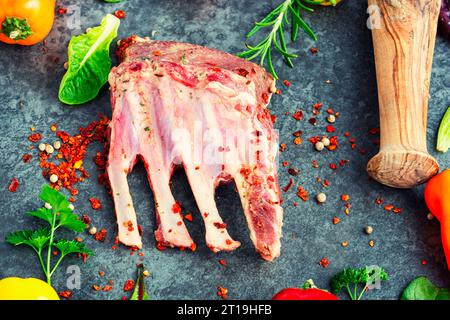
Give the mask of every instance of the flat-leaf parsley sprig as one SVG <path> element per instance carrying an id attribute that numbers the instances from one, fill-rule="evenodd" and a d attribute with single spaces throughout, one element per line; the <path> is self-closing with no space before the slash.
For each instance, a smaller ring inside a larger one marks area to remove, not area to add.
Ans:
<path id="1" fill-rule="evenodd" d="M 291 41 L 294 42 L 297 40 L 299 29 L 302 29 L 313 41 L 317 41 L 317 36 L 310 26 L 306 23 L 302 17 L 302 12 L 314 12 L 310 5 L 336 5 L 340 0 L 330 0 L 332 1 L 318 0 L 314 1 L 310 0 L 286 0 L 273 10 L 263 19 L 255 24 L 252 30 L 246 36 L 248 40 L 263 28 L 268 27 L 272 28 L 268 35 L 260 42 L 254 46 L 246 44 L 247 50 L 237 55 L 248 60 L 252 60 L 259 57 L 259 62 L 263 67 L 266 61 L 268 69 L 275 79 L 279 79 L 272 62 L 272 47 L 274 47 L 283 57 L 288 66 L 293 67 L 294 65 L 292 59 L 297 58 L 297 55 L 290 52 L 287 48 L 284 33 L 284 29 L 286 25 L 291 25 Z"/>
<path id="2" fill-rule="evenodd" d="M 36 253 L 48 284 L 51 284 L 51 278 L 56 269 L 64 258 L 69 254 L 76 253 L 87 255 L 92 255 L 92 251 L 83 244 L 74 240 L 56 239 L 55 232 L 62 227 L 77 232 L 81 232 L 86 229 L 86 224 L 81 221 L 77 215 L 73 213 L 73 208 L 68 200 L 60 193 L 46 184 L 38 197 L 45 202 L 45 206 L 34 211 L 28 212 L 28 215 L 41 219 L 48 223 L 49 227 L 45 227 L 34 230 L 24 230 L 11 233 L 6 237 L 6 241 L 13 245 L 26 245 L 31 247 Z M 53 249 L 57 249 L 59 253 L 59 259 L 52 265 Z"/>

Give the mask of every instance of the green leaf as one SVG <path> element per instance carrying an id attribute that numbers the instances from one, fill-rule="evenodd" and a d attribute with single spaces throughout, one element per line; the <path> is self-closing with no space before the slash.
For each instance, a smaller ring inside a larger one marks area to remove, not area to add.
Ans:
<path id="1" fill-rule="evenodd" d="M 40 250 L 45 247 L 50 239 L 50 234 L 49 229 L 45 228 L 41 228 L 34 231 L 30 230 L 18 231 L 19 232 L 10 233 L 6 238 L 7 242 L 13 245 L 20 245 L 24 244 L 29 246 L 37 250 Z"/>
<path id="2" fill-rule="evenodd" d="M 30 245 L 29 240 L 33 232 L 32 230 L 22 230 L 24 231 L 19 231 L 11 233 L 6 236 L 5 241 L 15 246 L 24 244 L 29 245 Z"/>
<path id="3" fill-rule="evenodd" d="M 69 43 L 68 54 L 68 69 L 61 82 L 59 90 L 59 99 L 64 103 L 71 105 L 82 104 L 95 98 L 98 94 L 100 90 L 107 81 L 112 62 L 109 55 L 109 48 L 112 40 L 116 38 L 118 29 L 121 21 L 110 13 L 103 18 L 100 26 L 92 28 L 85 34 L 73 37 Z"/>
<path id="4" fill-rule="evenodd" d="M 138 275 L 135 286 L 134 290 L 130 299 L 131 300 L 150 300 L 149 296 L 145 288 L 145 280 L 144 282 L 145 276 L 143 275 L 143 271 L 144 269 L 143 264 L 138 265 Z"/>
<path id="5" fill-rule="evenodd" d="M 62 255 L 65 255 L 73 253 L 79 253 L 83 254 L 92 255 L 92 251 L 88 248 L 86 247 L 84 243 L 75 241 L 75 240 L 70 241 L 68 240 L 62 239 L 53 244 L 54 248 L 55 246 L 60 251 Z"/>
<path id="6" fill-rule="evenodd" d="M 446 288 L 440 288 L 433 284 L 428 278 L 422 276 L 415 279 L 406 287 L 401 296 L 401 300 L 450 300 L 450 289 Z"/>
<path id="7" fill-rule="evenodd" d="M 441 122 L 438 133 L 437 144 L 436 149 L 441 152 L 447 152 L 450 147 L 450 108 L 449 106 Z"/>
<path id="8" fill-rule="evenodd" d="M 52 209 L 42 208 L 32 212 L 29 212 L 30 215 L 40 218 L 46 221 L 51 224 L 53 220 L 53 215 L 55 211 L 57 215 L 55 220 L 57 223 L 58 227 L 61 226 L 77 232 L 83 232 L 87 225 L 83 223 L 76 214 L 75 215 L 69 207 L 70 203 L 61 193 L 47 185 L 45 185 L 42 189 L 41 193 L 39 197 L 45 202 L 49 203 L 52 207 Z"/>
<path id="9" fill-rule="evenodd" d="M 43 207 L 33 211 L 31 211 L 27 213 L 28 215 L 36 217 L 41 219 L 51 224 L 53 219 L 53 211 L 44 207 Z"/>
<path id="10" fill-rule="evenodd" d="M 39 196 L 40 199 L 47 203 L 49 203 L 54 211 L 55 212 L 67 211 L 71 211 L 69 208 L 70 203 L 61 193 L 47 185 L 44 185 L 41 192 Z"/>
<path id="11" fill-rule="evenodd" d="M 80 220 L 78 216 L 71 212 L 63 211 L 61 212 L 60 212 L 57 221 L 58 219 L 58 225 L 69 229 L 76 232 L 80 232 L 84 231 L 87 225 Z"/>
<path id="12" fill-rule="evenodd" d="M 50 239 L 50 233 L 49 229 L 45 228 L 41 228 L 33 232 L 29 240 L 36 248 L 41 249 L 47 246 L 48 243 Z"/>

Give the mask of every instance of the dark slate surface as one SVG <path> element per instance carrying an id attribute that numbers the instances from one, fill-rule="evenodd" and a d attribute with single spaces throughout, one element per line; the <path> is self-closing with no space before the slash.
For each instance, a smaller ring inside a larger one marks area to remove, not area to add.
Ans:
<path id="1" fill-rule="evenodd" d="M 217 192 L 218 205 L 233 237 L 242 242 L 242 247 L 232 253 L 213 254 L 205 246 L 203 235 L 204 230 L 184 174 L 178 172 L 173 179 L 174 193 L 186 212 L 194 212 L 194 222 L 187 225 L 199 247 L 196 253 L 167 250 L 163 252 L 156 250 L 152 232 L 155 227 L 154 202 L 142 166 L 137 166 L 129 179 L 139 222 L 144 228 L 144 262 L 153 275 L 147 284 L 152 299 L 216 299 L 216 286 L 228 287 L 231 299 L 269 299 L 275 291 L 285 287 L 301 285 L 306 279 L 313 278 L 319 287 L 328 288 L 330 277 L 345 267 L 377 264 L 385 267 L 391 277 L 390 281 L 367 296 L 373 299 L 397 299 L 405 285 L 416 276 L 426 275 L 439 285 L 450 285 L 440 243 L 438 221 L 428 221 L 421 188 L 410 190 L 394 190 L 369 181 L 365 171 L 367 160 L 378 151 L 367 132 L 369 128 L 378 126 L 376 87 L 370 31 L 366 27 L 366 1 L 346 1 L 335 9 L 320 9 L 306 17 L 317 31 L 319 53 L 313 56 L 308 50 L 313 44 L 304 38 L 291 49 L 301 57 L 292 71 L 276 58 L 276 64 L 282 79 L 288 78 L 293 85 L 289 90 L 280 85 L 285 93 L 272 99 L 271 110 L 279 117 L 276 126 L 288 148 L 280 157 L 302 171 L 296 182 L 303 185 L 313 196 L 322 190 L 315 178 L 329 179 L 332 186 L 325 190 L 329 200 L 320 207 L 312 200 L 303 204 L 292 191 L 286 195 L 284 234 L 281 257 L 272 263 L 265 262 L 256 255 L 250 242 L 241 207 L 232 185 L 221 187 Z M 0 94 L 2 138 L 0 142 L 2 224 L 0 228 L 1 240 L 8 232 L 38 224 L 24 212 L 38 206 L 37 193 L 44 182 L 35 157 L 30 164 L 23 164 L 20 157 L 27 152 L 29 129 L 33 125 L 46 137 L 52 137 L 49 126 L 56 121 L 60 128 L 72 133 L 96 118 L 97 111 L 110 115 L 107 87 L 103 89 L 97 99 L 80 107 L 63 106 L 57 99 L 57 90 L 62 74 L 69 37 L 99 23 L 102 16 L 117 9 L 124 9 L 128 13 L 120 29 L 120 38 L 135 33 L 145 37 L 156 30 L 155 38 L 191 42 L 235 53 L 243 48 L 244 35 L 251 25 L 279 1 L 234 1 L 229 0 L 193 1 L 128 1 L 116 5 L 91 1 L 62 1 L 64 5 L 74 4 L 81 14 L 81 29 L 69 27 L 71 16 L 59 16 L 47 41 L 48 53 L 44 52 L 41 44 L 30 48 L 0 44 Z M 65 289 L 65 267 L 73 263 L 81 266 L 82 288 L 74 292 L 73 299 L 119 299 L 123 294 L 122 287 L 125 280 L 135 276 L 135 264 L 140 261 L 137 255 L 131 256 L 126 248 L 111 250 L 116 231 L 112 201 L 104 189 L 93 178 L 79 185 L 80 193 L 76 206 L 77 212 L 90 214 L 94 226 L 107 228 L 109 234 L 105 243 L 94 242 L 88 234 L 82 235 L 97 255 L 83 264 L 75 257 L 67 259 L 54 278 L 55 287 L 60 291 Z M 450 166 L 450 154 L 439 155 L 434 152 L 436 129 L 450 99 L 450 75 L 448 67 L 449 43 L 438 37 L 432 81 L 428 131 L 429 150 L 436 156 L 443 168 Z M 316 128 L 307 123 L 312 104 L 320 101 L 342 113 L 335 126 L 342 144 L 337 152 L 315 153 L 308 141 L 301 146 L 293 146 L 291 132 L 300 129 L 305 130 L 304 138 L 323 133 L 326 125 L 324 110 L 320 116 Z M 14 248 L 0 241 L 1 263 L 0 276 L 42 277 L 36 258 L 27 248 Z M 377 196 L 403 209 L 402 214 L 387 213 L 373 202 Z M 349 130 L 359 146 L 367 149 L 366 156 L 352 150 L 342 135 Z M 104 285 L 111 278 L 115 283 L 114 290 L 108 293 L 92 291 L 91 284 Z M 352 207 L 349 216 L 345 216 L 339 196 L 343 193 L 350 194 Z M 328 167 L 328 163 L 348 158 L 349 164 L 335 175 Z M 104 205 L 103 211 L 93 212 L 86 199 L 93 196 L 99 197 Z M 90 155 L 85 167 L 95 176 L 97 172 L 91 158 L 102 146 L 96 145 L 89 150 Z M 7 192 L 7 185 L 14 176 L 22 183 L 17 193 Z M 292 113 L 299 108 L 305 110 L 305 119 L 298 123 L 285 113 Z M 285 168 L 280 168 L 279 174 L 281 186 L 285 185 L 289 178 Z M 365 225 L 374 226 L 374 233 L 369 237 L 362 232 Z M 325 256 L 332 262 L 326 269 L 317 263 Z M 310 162 L 318 159 L 321 169 L 313 169 Z M 335 227 L 330 220 L 335 215 L 342 219 Z M 226 259 L 229 266 L 225 268 L 218 263 L 218 259 Z M 349 247 L 341 248 L 341 241 L 349 241 Z M 370 239 L 375 240 L 375 248 L 367 246 Z M 101 269 L 107 273 L 102 279 L 98 274 Z M 299 201 L 298 207 L 291 206 L 292 201 Z M 328 78 L 333 84 L 324 83 Z"/>

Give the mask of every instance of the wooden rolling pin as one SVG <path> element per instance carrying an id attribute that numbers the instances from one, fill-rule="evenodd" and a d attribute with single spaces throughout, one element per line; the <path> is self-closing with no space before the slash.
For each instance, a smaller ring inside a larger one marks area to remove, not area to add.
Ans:
<path id="1" fill-rule="evenodd" d="M 437 29 L 440 0 L 369 0 L 369 4 L 375 13 L 380 12 L 379 21 L 372 15 L 372 31 L 376 68 L 379 103 L 380 121 L 380 152 L 369 161 L 367 168 L 369 175 L 379 182 L 388 186 L 399 188 L 411 188 L 426 181 L 438 172 L 439 168 L 438 164 L 432 156 L 428 154 L 426 142 L 427 115 L 431 69 Z"/>

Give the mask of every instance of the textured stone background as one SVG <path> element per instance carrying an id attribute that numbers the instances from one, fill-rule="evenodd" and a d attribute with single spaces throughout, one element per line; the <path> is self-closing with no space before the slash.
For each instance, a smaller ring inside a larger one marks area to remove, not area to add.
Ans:
<path id="1" fill-rule="evenodd" d="M 365 171 L 367 160 L 378 151 L 367 132 L 369 128 L 378 126 L 376 87 L 370 31 L 366 27 L 366 1 L 345 1 L 335 9 L 324 8 L 304 17 L 314 26 L 319 38 L 317 56 L 307 51 L 313 44 L 302 35 L 299 44 L 291 46 L 292 51 L 299 54 L 295 69 L 288 69 L 279 58 L 275 59 L 281 78 L 290 80 L 293 86 L 274 98 L 270 109 L 279 117 L 276 126 L 288 148 L 281 156 L 281 161 L 288 161 L 302 171 L 295 183 L 302 184 L 314 197 L 322 188 L 315 181 L 317 177 L 330 179 L 331 187 L 326 190 L 328 201 L 320 207 L 311 200 L 293 207 L 290 202 L 299 200 L 292 191 L 286 195 L 284 234 L 281 257 L 273 263 L 264 262 L 256 255 L 250 242 L 241 207 L 232 185 L 221 187 L 217 192 L 218 205 L 233 237 L 242 242 L 242 247 L 232 253 L 213 254 L 205 246 L 203 238 L 204 230 L 184 174 L 178 172 L 173 179 L 174 193 L 186 211 L 194 212 L 194 223 L 187 223 L 194 239 L 199 245 L 196 253 L 167 250 L 163 252 L 156 250 L 152 232 L 155 228 L 154 203 L 142 166 L 138 165 L 129 179 L 139 222 L 144 228 L 144 262 L 153 275 L 147 282 L 152 299 L 216 299 L 216 286 L 227 286 L 231 299 L 268 299 L 280 288 L 301 285 L 306 279 L 313 278 L 319 287 L 328 288 L 330 277 L 345 267 L 377 264 L 386 268 L 392 279 L 381 289 L 369 293 L 366 297 L 374 299 L 397 299 L 405 285 L 416 276 L 426 275 L 439 285 L 450 285 L 441 247 L 438 221 L 428 221 L 421 188 L 410 190 L 394 190 L 369 181 Z M 48 53 L 44 53 L 41 44 L 29 48 L 0 44 L 0 119 L 3 137 L 0 141 L 0 174 L 2 217 L 0 240 L 9 232 L 38 224 L 35 220 L 25 216 L 25 211 L 38 207 L 37 193 L 44 182 L 35 157 L 30 164 L 23 164 L 20 157 L 27 152 L 29 128 L 35 125 L 45 138 L 52 136 L 49 127 L 56 122 L 61 129 L 72 133 L 96 118 L 97 111 L 110 115 L 107 86 L 96 100 L 78 107 L 63 106 L 57 99 L 57 90 L 62 76 L 68 40 L 88 27 L 96 25 L 105 14 L 121 8 L 128 13 L 120 28 L 120 38 L 135 33 L 144 37 L 157 30 L 154 38 L 191 42 L 235 53 L 243 48 L 244 36 L 255 20 L 259 19 L 279 1 L 238 1 L 224 0 L 166 1 L 130 0 L 116 5 L 91 0 L 86 1 L 62 1 L 63 5 L 75 5 L 81 12 L 81 29 L 67 28 L 72 16 L 57 16 L 53 30 L 47 40 Z M 67 259 L 55 276 L 55 287 L 60 291 L 65 289 L 65 267 L 71 264 L 80 264 L 82 272 L 82 288 L 74 293 L 73 299 L 118 299 L 123 295 L 122 288 L 124 281 L 135 276 L 135 264 L 139 259 L 138 255 L 130 256 L 128 249 L 111 250 L 116 231 L 112 201 L 103 188 L 93 179 L 78 185 L 81 193 L 75 206 L 79 213 L 89 213 L 95 226 L 109 229 L 106 243 L 95 242 L 88 234 L 82 235 L 97 254 L 83 265 L 76 257 Z M 443 168 L 450 166 L 450 154 L 438 155 L 434 150 L 437 126 L 450 100 L 450 73 L 448 67 L 449 43 L 438 37 L 433 74 L 428 129 L 429 150 L 436 156 Z M 341 141 L 341 148 L 335 153 L 315 153 L 308 141 L 301 146 L 293 146 L 291 132 L 300 129 L 305 130 L 304 138 L 323 133 L 326 124 L 324 111 L 316 128 L 307 123 L 312 104 L 318 101 L 342 113 L 335 126 Z M 14 248 L 0 241 L 0 276 L 42 277 L 37 260 L 28 248 Z M 373 202 L 379 196 L 403 209 L 402 214 L 387 213 Z M 368 149 L 364 157 L 352 149 L 342 135 L 349 130 L 359 145 Z M 108 293 L 92 291 L 91 284 L 105 285 L 108 279 L 115 280 L 114 290 Z M 345 217 L 339 196 L 343 193 L 350 194 L 352 206 L 350 215 Z M 350 159 L 349 164 L 335 175 L 328 167 L 329 162 Z M 104 206 L 103 211 L 93 212 L 87 200 L 91 196 L 100 197 Z M 91 158 L 102 146 L 96 145 L 89 150 L 90 156 L 86 166 L 95 178 L 96 171 Z M 306 111 L 304 120 L 298 123 L 284 112 L 294 112 L 298 107 Z M 22 184 L 17 193 L 8 192 L 7 187 L 12 177 L 17 177 Z M 281 186 L 285 185 L 290 177 L 282 167 L 279 173 Z M 376 229 L 371 237 L 365 235 L 362 230 L 368 223 Z M 326 269 L 317 264 L 324 257 L 328 257 L 331 263 Z M 341 218 L 341 223 L 335 227 L 330 221 L 335 214 Z M 321 166 L 318 170 L 311 168 L 312 159 L 317 159 Z M 229 266 L 225 269 L 217 261 L 225 258 Z M 341 241 L 350 241 L 347 249 L 340 246 Z M 367 246 L 370 239 L 375 240 L 375 248 Z M 98 276 L 99 269 L 106 272 L 104 279 Z M 420 262 L 424 259 L 429 262 L 424 267 Z M 329 78 L 333 84 L 324 83 Z"/>

